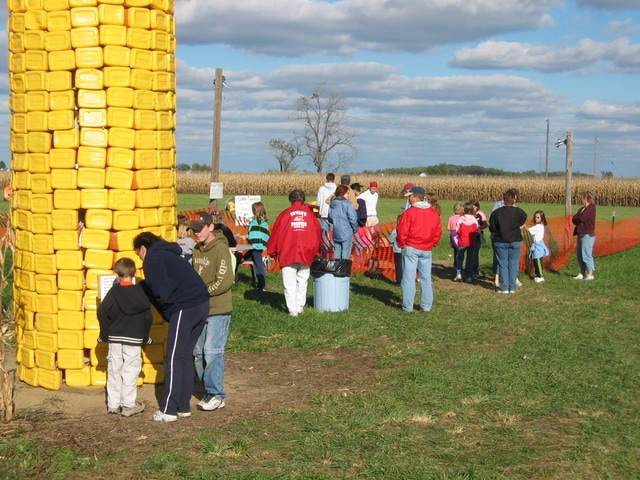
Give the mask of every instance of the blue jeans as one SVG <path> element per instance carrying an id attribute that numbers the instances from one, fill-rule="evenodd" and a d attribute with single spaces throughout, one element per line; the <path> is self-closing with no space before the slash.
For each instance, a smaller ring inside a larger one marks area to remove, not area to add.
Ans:
<path id="1" fill-rule="evenodd" d="M 593 256 L 593 250 L 596 236 L 585 235 L 577 238 L 577 259 L 580 267 L 581 273 L 586 273 L 593 272 L 595 268 Z"/>
<path id="2" fill-rule="evenodd" d="M 263 261 L 263 252 L 264 251 L 260 250 L 253 249 L 248 251 L 245 258 L 249 257 L 254 264 L 254 269 L 257 279 L 257 287 L 261 290 L 266 289 L 266 284 L 265 267 Z"/>
<path id="3" fill-rule="evenodd" d="M 204 328 L 201 333 L 196 345 L 195 366 L 197 376 L 202 382 L 207 393 L 213 395 L 218 399 L 223 401 L 226 397 L 226 393 L 224 389 L 224 352 L 227 341 L 231 318 L 231 314 L 226 314 L 222 315 L 215 315 L 207 317 Z"/>
<path id="4" fill-rule="evenodd" d="M 420 250 L 409 246 L 405 246 L 402 251 L 402 270 L 403 274 L 401 284 L 402 291 L 403 295 L 402 306 L 403 311 L 410 312 L 413 310 L 416 291 L 416 271 L 419 275 L 421 286 L 421 293 L 420 306 L 423 311 L 430 311 L 433 303 L 433 293 L 431 280 L 432 262 L 432 251 Z"/>
<path id="5" fill-rule="evenodd" d="M 500 279 L 500 290 L 516 292 L 516 282 L 519 266 L 522 242 L 494 242 L 494 250 L 496 254 L 498 265 L 498 272 Z"/>
<path id="6" fill-rule="evenodd" d="M 464 262 L 464 274 L 465 278 L 470 278 L 474 276 L 474 272 L 476 261 L 476 251 L 475 247 L 458 247 L 455 259 L 455 266 L 457 275 L 461 275 L 463 272 L 463 262 L 466 252 L 466 262 Z"/>
<path id="7" fill-rule="evenodd" d="M 352 246 L 353 242 L 353 237 L 352 237 L 342 242 L 338 242 L 334 240 L 334 258 L 339 259 L 349 259 L 351 255 Z"/>

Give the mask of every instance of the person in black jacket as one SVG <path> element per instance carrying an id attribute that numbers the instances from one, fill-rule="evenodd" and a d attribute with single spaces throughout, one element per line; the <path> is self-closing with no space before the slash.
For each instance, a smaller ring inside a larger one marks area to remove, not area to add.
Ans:
<path id="1" fill-rule="evenodd" d="M 152 322 L 149 299 L 141 286 L 134 283 L 136 268 L 133 260 L 125 257 L 118 260 L 115 264 L 114 269 L 118 279 L 103 299 L 97 313 L 100 324 L 99 342 L 109 342 L 108 365 L 106 390 L 107 394 L 107 408 L 109 414 L 120 414 L 127 417 L 143 412 L 146 406 L 137 400 L 137 381 L 142 365 L 142 345 L 150 343 L 149 333 Z"/>
<path id="2" fill-rule="evenodd" d="M 194 386 L 195 369 L 193 359 L 193 351 L 209 312 L 209 295 L 206 285 L 187 260 L 182 257 L 182 249 L 177 243 L 166 241 L 150 232 L 142 232 L 134 238 L 133 247 L 138 256 L 143 260 L 143 268 L 145 280 L 141 283 L 145 288 L 153 304 L 169 324 L 165 356 L 164 394 L 159 408 L 153 415 L 153 420 L 161 422 L 173 422 L 180 418 L 191 417 L 190 402 Z"/>
<path id="3" fill-rule="evenodd" d="M 516 293 L 518 271 L 521 253 L 522 241 L 522 230 L 526 222 L 527 213 L 515 205 L 516 196 L 512 191 L 508 191 L 503 194 L 504 205 L 492 212 L 489 221 L 489 229 L 492 235 L 494 248 L 498 265 L 499 293 Z"/>

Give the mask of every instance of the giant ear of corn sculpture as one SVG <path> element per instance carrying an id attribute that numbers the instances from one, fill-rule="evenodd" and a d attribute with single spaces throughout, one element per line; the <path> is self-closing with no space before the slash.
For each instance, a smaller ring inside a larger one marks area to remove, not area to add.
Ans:
<path id="1" fill-rule="evenodd" d="M 9 15 L 8 26 L 11 126 L 10 140 L 12 177 L 11 218 L 16 237 L 14 293 L 17 340 L 18 378 L 30 385 L 59 390 L 63 381 L 72 386 L 105 385 L 107 345 L 97 342 L 99 330 L 97 316 L 99 276 L 111 273 L 115 260 L 130 256 L 140 268 L 140 261 L 132 250 L 132 238 L 145 229 L 170 240 L 176 240 L 176 176 L 175 172 L 176 80 L 174 0 L 8 0 Z M 143 349 L 144 364 L 139 382 L 154 383 L 162 381 L 165 328 L 161 318 L 155 313 L 151 336 L 155 343 Z"/>

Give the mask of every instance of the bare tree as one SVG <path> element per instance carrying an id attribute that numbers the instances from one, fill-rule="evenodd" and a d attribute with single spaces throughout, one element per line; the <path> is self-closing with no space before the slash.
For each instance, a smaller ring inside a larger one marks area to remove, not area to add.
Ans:
<path id="1" fill-rule="evenodd" d="M 351 155 L 356 150 L 354 144 L 355 132 L 345 126 L 344 121 L 345 102 L 343 97 L 335 92 L 328 92 L 325 83 L 321 83 L 316 86 L 315 92 L 309 97 L 303 96 L 297 100 L 294 117 L 304 121 L 304 132 L 298 135 L 304 148 L 300 155 L 309 157 L 319 174 L 326 167 L 332 170 L 339 170 L 348 164 L 351 159 Z"/>
<path id="2" fill-rule="evenodd" d="M 280 172 L 292 172 L 296 171 L 297 167 L 294 160 L 300 155 L 300 146 L 297 136 L 291 141 L 286 141 L 283 139 L 272 139 L 267 143 L 270 151 L 278 161 L 280 168 Z"/>

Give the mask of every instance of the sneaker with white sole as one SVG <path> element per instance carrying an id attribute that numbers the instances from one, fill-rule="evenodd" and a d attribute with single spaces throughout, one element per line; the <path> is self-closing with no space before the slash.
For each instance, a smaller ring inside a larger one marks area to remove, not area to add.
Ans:
<path id="1" fill-rule="evenodd" d="M 118 414 L 120 414 L 120 407 L 113 408 L 109 407 L 107 413 L 111 415 Z"/>
<path id="2" fill-rule="evenodd" d="M 596 278 L 592 275 L 588 275 L 583 279 L 586 280 L 590 281 L 595 279 Z"/>
<path id="3" fill-rule="evenodd" d="M 462 276 L 459 274 L 457 274 L 454 279 L 453 281 L 456 282 L 461 282 L 462 280 Z"/>
<path id="4" fill-rule="evenodd" d="M 204 411 L 211 411 L 224 408 L 225 404 L 224 400 L 219 400 L 213 395 L 208 394 L 197 404 L 197 408 Z"/>
<path id="5" fill-rule="evenodd" d="M 583 280 L 584 278 L 583 274 L 581 273 L 576 276 L 572 278 L 575 278 L 573 279 L 579 280 Z"/>
<path id="6" fill-rule="evenodd" d="M 128 417 L 144 412 L 145 408 L 145 407 L 144 403 L 137 401 L 133 407 L 122 407 L 121 411 L 121 415 L 124 417 Z"/>
<path id="7" fill-rule="evenodd" d="M 519 280 L 519 279 L 516 278 L 516 285 L 517 287 L 521 287 L 523 286 L 522 284 Z"/>
<path id="8" fill-rule="evenodd" d="M 180 419 L 190 418 L 192 416 L 191 412 L 177 412 L 177 417 Z"/>
<path id="9" fill-rule="evenodd" d="M 546 280 L 542 277 L 535 277 L 534 281 L 537 283 L 541 283 L 545 281 Z"/>
<path id="10" fill-rule="evenodd" d="M 153 414 L 153 420 L 157 422 L 163 422 L 168 423 L 177 421 L 178 417 L 177 415 L 172 415 L 164 413 L 161 411 L 155 411 Z"/>

